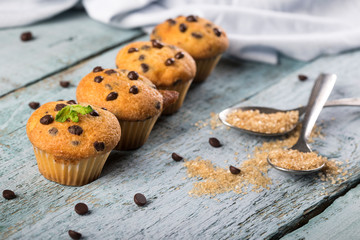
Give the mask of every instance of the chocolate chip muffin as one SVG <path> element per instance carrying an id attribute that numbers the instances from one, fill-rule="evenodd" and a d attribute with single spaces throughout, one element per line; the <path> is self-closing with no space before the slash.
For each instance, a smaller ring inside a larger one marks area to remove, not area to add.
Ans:
<path id="1" fill-rule="evenodd" d="M 121 133 L 120 126 L 115 116 L 109 112 L 99 108 L 86 105 L 79 105 L 72 101 L 64 101 L 50 102 L 43 105 L 34 112 L 28 120 L 26 128 L 28 137 L 33 146 L 40 173 L 46 178 L 61 184 L 66 185 L 79 186 L 84 185 L 98 178 L 110 152 L 116 146 L 120 139 Z"/>
<path id="2" fill-rule="evenodd" d="M 179 97 L 177 102 L 163 111 L 163 114 L 171 114 L 177 111 L 182 105 L 188 90 L 192 82 L 196 72 L 196 66 L 194 61 L 190 55 L 180 48 L 154 40 L 155 41 L 143 42 L 134 42 L 129 44 L 120 50 L 116 58 L 116 64 L 118 68 L 123 68 L 136 71 L 145 76 L 156 85 L 158 89 L 169 90 L 174 90 L 179 92 Z"/>
<path id="3" fill-rule="evenodd" d="M 77 100 L 81 103 L 88 103 L 106 109 L 114 114 L 117 118 L 121 126 L 122 132 L 122 136 L 120 141 L 116 148 L 118 150 L 130 150 L 138 148 L 145 143 L 152 129 L 154 124 L 163 110 L 163 97 L 152 83 L 146 78 L 138 74 L 137 72 L 117 69 L 104 69 L 100 67 L 96 67 L 79 82 L 76 92 Z"/>
<path id="4" fill-rule="evenodd" d="M 151 39 L 155 39 L 166 43 L 175 45 L 187 51 L 196 61 L 197 71 L 194 82 L 201 82 L 205 80 L 217 64 L 223 52 L 225 52 L 229 45 L 228 39 L 223 29 L 209 21 L 203 18 L 191 15 L 186 17 L 180 16 L 174 19 L 169 19 L 158 25 L 154 28 L 150 37 Z"/>

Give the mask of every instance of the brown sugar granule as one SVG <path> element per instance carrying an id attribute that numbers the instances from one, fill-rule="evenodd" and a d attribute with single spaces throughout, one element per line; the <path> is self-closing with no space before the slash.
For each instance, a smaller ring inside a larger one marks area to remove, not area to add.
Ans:
<path id="1" fill-rule="evenodd" d="M 294 128 L 298 121 L 299 117 L 299 112 L 297 111 L 279 112 L 270 114 L 262 113 L 258 110 L 248 110 L 244 111 L 240 110 L 237 110 L 230 113 L 227 117 L 227 121 L 231 124 L 240 128 L 256 132 L 267 133 L 281 133 L 286 132 Z"/>

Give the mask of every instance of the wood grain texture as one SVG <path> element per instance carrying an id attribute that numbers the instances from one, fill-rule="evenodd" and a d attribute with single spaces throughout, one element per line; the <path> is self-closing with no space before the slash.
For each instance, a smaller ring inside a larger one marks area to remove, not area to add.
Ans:
<path id="1" fill-rule="evenodd" d="M 89 18 L 86 13 L 74 10 L 62 14 L 48 21 L 38 24 L 24 27 L 7 29 L 0 31 L 0 65 L 1 72 L 0 81 L 1 85 L 0 90 L 0 96 L 1 96 L 13 90 L 39 80 L 54 73 L 64 69 L 80 61 L 117 45 L 134 37 L 142 35 L 141 31 L 137 30 L 122 30 L 99 23 Z M 33 41 L 21 42 L 20 37 L 21 33 L 26 31 L 31 31 L 34 37 Z"/>
<path id="2" fill-rule="evenodd" d="M 246 63 L 223 59 L 207 81 L 191 88 L 183 106 L 178 113 L 169 117 L 162 117 L 156 125 L 147 143 L 135 152 L 112 152 L 99 179 L 83 187 L 70 187 L 62 186 L 44 179 L 38 171 L 32 149 L 25 132 L 25 124 L 32 111 L 26 104 L 31 100 L 45 102 L 60 99 L 70 99 L 75 97 L 75 87 L 81 78 L 97 65 L 113 67 L 116 49 L 102 55 L 1 98 L 0 113 L 0 187 L 14 190 L 19 196 L 16 200 L 8 201 L 1 199 L 1 235 L 3 239 L 63 239 L 67 237 L 67 230 L 72 229 L 80 232 L 89 239 L 266 239 L 278 235 L 284 228 L 297 223 L 305 213 L 330 197 L 335 196 L 345 187 L 359 181 L 360 177 L 358 144 L 360 136 L 355 130 L 360 120 L 360 109 L 348 108 L 325 109 L 319 118 L 327 139 L 317 139 L 312 147 L 324 155 L 342 161 L 351 159 L 347 170 L 354 175 L 341 185 L 321 182 L 315 177 L 293 177 L 271 170 L 269 174 L 274 181 L 270 188 L 260 193 L 250 192 L 245 195 L 229 193 L 219 195 L 215 198 L 206 197 L 192 198 L 187 195 L 196 179 L 184 179 L 187 175 L 183 163 L 171 160 L 171 153 L 175 151 L 190 160 L 198 156 L 211 160 L 219 166 L 238 165 L 247 158 L 249 151 L 267 139 L 241 134 L 234 130 L 226 130 L 223 126 L 213 130 L 208 126 L 200 129 L 193 125 L 200 120 L 209 121 L 210 112 L 219 112 L 227 106 L 243 101 L 244 105 L 264 105 L 276 107 L 291 108 L 306 103 L 315 77 L 322 71 L 330 71 L 338 74 L 339 78 L 331 98 L 360 96 L 360 89 L 355 87 L 360 76 L 357 63 L 360 59 L 360 52 L 349 53 L 335 57 L 328 57 L 306 64 L 284 59 L 278 67 L 254 63 Z M 87 202 L 91 211 L 90 215 L 79 216 L 72 209 L 77 202 Z M 141 208 L 134 204 L 133 195 L 138 192 L 145 194 L 149 201 L 148 205 Z M 225 145 L 221 148 L 213 148 L 207 143 L 210 136 L 218 137 Z M 62 79 L 71 79 L 73 86 L 68 89 L 60 88 L 57 82 Z M 311 76 L 307 82 L 299 82 L 297 76 L 300 72 Z M 238 161 L 234 160 L 235 152 L 239 152 Z"/>

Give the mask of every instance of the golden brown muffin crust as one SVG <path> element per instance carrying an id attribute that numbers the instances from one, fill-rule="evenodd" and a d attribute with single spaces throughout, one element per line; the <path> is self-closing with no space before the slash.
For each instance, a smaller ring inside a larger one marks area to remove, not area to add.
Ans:
<path id="1" fill-rule="evenodd" d="M 142 121 L 161 113 L 163 104 L 162 95 L 157 91 L 155 86 L 147 79 L 136 72 L 119 69 L 104 69 L 97 71 L 95 67 L 92 72 L 86 75 L 80 82 L 77 88 L 76 93 L 77 101 L 87 103 L 106 109 L 114 114 L 119 120 L 134 121 Z"/>
<path id="2" fill-rule="evenodd" d="M 78 114 L 79 122 L 72 122 L 70 119 L 62 123 L 55 121 L 55 117 L 61 108 L 61 104 L 70 105 L 65 101 L 58 101 L 56 102 L 50 102 L 43 105 L 34 112 L 30 117 L 27 123 L 26 128 L 29 139 L 34 146 L 53 155 L 57 158 L 64 160 L 76 160 L 90 157 L 99 154 L 103 154 L 112 150 L 116 146 L 120 139 L 121 133 L 119 122 L 113 114 L 107 111 L 96 107 L 92 107 L 97 114 L 93 113 L 84 115 Z M 39 122 L 46 115 L 52 116 L 47 118 L 51 120 Z M 86 104 L 80 104 L 86 106 Z"/>
<path id="3" fill-rule="evenodd" d="M 186 51 L 174 46 L 156 41 L 150 41 L 146 42 L 134 42 L 129 44 L 120 50 L 116 58 L 116 63 L 117 67 L 136 71 L 146 77 L 158 87 L 167 87 L 172 86 L 181 81 L 186 82 L 191 80 L 194 78 L 196 71 L 196 65 L 194 60 Z"/>
<path id="4" fill-rule="evenodd" d="M 213 57 L 225 52 L 229 45 L 229 41 L 225 32 L 222 28 L 203 18 L 191 15 L 189 16 L 180 16 L 174 19 L 169 19 L 155 27 L 150 37 L 152 39 L 156 39 L 165 43 L 176 45 L 186 51 L 195 59 L 204 59 Z"/>

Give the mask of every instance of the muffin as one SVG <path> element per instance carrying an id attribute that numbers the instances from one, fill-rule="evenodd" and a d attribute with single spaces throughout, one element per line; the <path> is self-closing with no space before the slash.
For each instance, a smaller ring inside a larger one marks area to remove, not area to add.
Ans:
<path id="1" fill-rule="evenodd" d="M 98 178 L 111 150 L 116 146 L 119 141 L 121 134 L 120 126 L 115 116 L 111 113 L 102 109 L 85 105 L 77 105 L 74 100 L 68 101 L 64 101 L 50 102 L 43 105 L 34 112 L 30 117 L 27 123 L 26 128 L 28 137 L 33 146 L 39 170 L 44 177 L 50 180 L 64 185 L 79 186 L 84 185 Z"/>
<path id="2" fill-rule="evenodd" d="M 104 69 L 100 67 L 95 67 L 92 72 L 86 75 L 79 83 L 76 92 L 77 100 L 81 103 L 88 103 L 106 109 L 114 114 L 120 123 L 122 132 L 120 141 L 115 149 L 120 150 L 130 150 L 137 149 L 145 143 L 155 123 L 163 109 L 163 96 L 149 80 L 134 71 L 130 71 L 117 69 Z M 175 93 L 173 97 L 177 97 Z"/>
<path id="3" fill-rule="evenodd" d="M 222 28 L 203 18 L 191 15 L 186 17 L 180 16 L 174 19 L 169 19 L 158 25 L 154 28 L 150 37 L 151 39 L 155 39 L 160 41 L 180 47 L 189 53 L 196 61 L 197 71 L 194 82 L 202 82 L 207 78 L 218 62 L 223 52 L 225 52 L 229 45 L 229 41 L 225 32 Z"/>
<path id="4" fill-rule="evenodd" d="M 163 110 L 163 114 L 171 114 L 177 111 L 182 105 L 188 90 L 192 82 L 196 72 L 196 66 L 194 61 L 190 55 L 180 48 L 154 40 L 150 42 L 134 42 L 127 45 L 118 52 L 116 59 L 116 63 L 117 67 L 136 71 L 148 78 L 152 82 L 155 84 L 158 89 L 167 90 L 174 90 L 179 92 L 179 98 L 173 105 Z"/>

